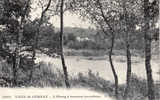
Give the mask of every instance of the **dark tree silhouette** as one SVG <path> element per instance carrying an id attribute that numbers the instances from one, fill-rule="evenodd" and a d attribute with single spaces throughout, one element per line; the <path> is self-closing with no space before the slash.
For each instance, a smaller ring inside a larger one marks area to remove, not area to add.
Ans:
<path id="1" fill-rule="evenodd" d="M 129 31 L 130 33 L 129 29 L 128 25 L 129 27 L 128 23 L 129 25 L 128 20 L 128 14 L 126 8 L 126 0 L 124 0 L 122 1 L 123 5 L 122 3 L 123 7 L 124 21 L 124 26 L 125 40 L 126 50 L 127 64 L 127 70 L 126 83 L 126 87 L 124 93 L 124 100 L 128 99 L 127 98 L 130 87 L 131 72 L 131 58 L 130 47 L 130 43 L 129 42 L 130 38 Z"/>
<path id="2" fill-rule="evenodd" d="M 155 100 L 154 88 L 154 84 L 152 75 L 151 60 L 151 33 L 149 32 L 150 26 L 150 17 L 149 13 L 150 15 L 150 11 L 149 4 L 150 4 L 149 0 L 144 0 L 144 6 L 143 4 L 144 8 L 144 16 L 145 22 L 144 29 L 145 35 L 144 33 L 145 45 L 145 65 L 147 77 L 148 89 L 148 99 L 151 100 Z"/>
<path id="3" fill-rule="evenodd" d="M 109 23 L 107 18 L 106 18 L 104 13 L 103 10 L 101 2 L 98 0 L 97 1 L 97 2 L 99 6 L 99 8 L 101 12 L 103 18 L 106 24 L 106 26 L 107 24 L 110 30 L 111 36 L 111 45 L 109 55 L 109 59 L 110 63 L 114 78 L 115 82 L 115 95 L 117 100 L 118 100 L 118 77 L 116 72 L 115 69 L 112 58 L 113 48 L 114 47 L 115 35 L 114 29 L 112 27 Z"/>
<path id="4" fill-rule="evenodd" d="M 65 63 L 65 60 L 63 52 L 63 30 L 64 26 L 63 19 L 64 9 L 63 11 L 64 7 L 64 0 L 61 0 L 60 13 L 60 52 L 62 64 L 63 69 L 64 73 L 66 87 L 69 88 L 70 88 L 70 86 L 68 76 L 67 67 Z"/>
<path id="5" fill-rule="evenodd" d="M 108 2 L 104 1 L 104 3 L 101 3 L 103 2 L 99 0 L 95 0 L 85 1 L 87 0 L 79 1 L 73 0 L 70 5 L 71 5 L 70 8 L 71 6 L 71 11 L 75 12 L 78 11 L 83 18 L 85 18 L 90 19 L 93 24 L 98 26 L 102 30 L 105 35 L 106 36 L 110 36 L 111 43 L 109 53 L 109 59 L 111 67 L 111 68 L 115 82 L 115 95 L 118 100 L 118 76 L 115 70 L 115 69 L 112 58 L 113 51 L 115 40 L 115 35 L 116 31 L 115 30 L 113 25 L 112 27 L 112 22 L 113 24 L 115 20 L 114 19 L 112 15 L 111 17 L 112 10 L 114 13 L 114 10 L 113 9 L 109 9 L 108 6 L 109 6 Z"/>
<path id="6" fill-rule="evenodd" d="M 34 42 L 32 47 L 33 49 L 32 61 L 36 60 L 35 59 L 36 53 L 36 49 L 38 49 L 38 46 L 37 48 L 39 39 L 40 28 L 43 23 L 43 19 L 45 15 L 51 4 L 51 1 L 53 0 L 49 0 L 47 5 L 45 9 L 41 9 L 44 11 L 42 11 L 40 19 L 38 25 L 36 33 L 34 38 Z M 30 79 L 28 80 L 32 81 L 32 78 L 33 68 L 31 68 Z"/>

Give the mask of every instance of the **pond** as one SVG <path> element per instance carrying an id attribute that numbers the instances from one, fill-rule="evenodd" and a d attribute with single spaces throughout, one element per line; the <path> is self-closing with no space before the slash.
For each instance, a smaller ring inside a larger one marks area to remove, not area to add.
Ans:
<path id="1" fill-rule="evenodd" d="M 73 75 L 72 76 L 76 75 L 80 72 L 84 74 L 87 74 L 90 68 L 95 74 L 98 73 L 100 77 L 104 78 L 106 80 L 110 80 L 108 81 L 114 82 L 114 78 L 111 69 L 110 64 L 106 56 L 106 59 L 94 60 L 89 60 L 84 57 L 74 56 L 72 56 L 66 57 L 66 63 L 68 70 L 69 75 Z M 116 71 L 119 77 L 119 82 L 120 84 L 124 84 L 126 81 L 126 73 L 127 67 L 125 60 L 124 62 L 125 57 L 121 56 L 117 57 L 114 57 L 114 63 Z M 136 63 L 132 63 L 132 72 L 138 76 L 139 77 L 146 79 L 146 74 L 144 60 L 145 59 L 133 57 L 132 59 L 137 61 L 140 60 L 140 61 Z M 36 61 L 38 62 L 43 61 L 52 65 L 53 65 L 53 69 L 58 68 L 58 69 L 62 69 L 62 66 L 60 58 L 53 58 L 48 56 L 44 54 L 38 54 L 37 57 Z M 159 63 L 154 61 L 152 61 L 152 67 L 153 77 L 155 81 L 160 81 L 160 75 L 158 73 L 159 69 L 160 71 Z"/>

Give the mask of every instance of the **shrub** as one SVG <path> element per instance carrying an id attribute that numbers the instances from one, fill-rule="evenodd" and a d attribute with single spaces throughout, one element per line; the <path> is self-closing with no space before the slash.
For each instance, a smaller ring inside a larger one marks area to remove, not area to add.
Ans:
<path id="1" fill-rule="evenodd" d="M 67 43 L 67 47 L 69 47 L 69 48 L 78 50 L 79 49 L 87 49 L 92 50 L 90 49 L 95 50 L 102 50 L 100 49 L 105 50 L 106 48 L 106 47 L 105 43 L 103 43 L 95 42 L 90 40 L 86 40 L 84 41 L 70 41 Z"/>

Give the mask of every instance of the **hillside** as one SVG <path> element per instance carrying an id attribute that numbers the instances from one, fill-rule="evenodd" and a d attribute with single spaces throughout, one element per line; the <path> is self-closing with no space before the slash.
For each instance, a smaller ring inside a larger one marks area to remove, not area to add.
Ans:
<path id="1" fill-rule="evenodd" d="M 76 27 L 66 27 L 65 26 L 64 31 L 66 35 L 72 33 L 76 36 L 83 37 L 88 37 L 92 35 L 95 35 L 97 32 L 95 29 L 89 28 L 88 29 Z M 58 32 L 59 30 L 59 28 L 55 28 L 55 31 Z"/>

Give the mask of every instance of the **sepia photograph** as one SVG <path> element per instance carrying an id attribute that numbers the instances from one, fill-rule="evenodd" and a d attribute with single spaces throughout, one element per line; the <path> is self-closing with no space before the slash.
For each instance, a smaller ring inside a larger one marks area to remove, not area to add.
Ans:
<path id="1" fill-rule="evenodd" d="M 0 100 L 160 100 L 160 34 L 159 28 L 160 26 L 159 5 L 160 0 L 0 0 Z"/>

